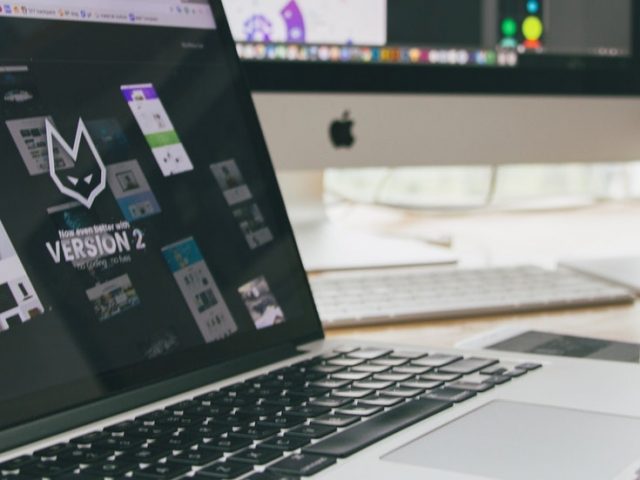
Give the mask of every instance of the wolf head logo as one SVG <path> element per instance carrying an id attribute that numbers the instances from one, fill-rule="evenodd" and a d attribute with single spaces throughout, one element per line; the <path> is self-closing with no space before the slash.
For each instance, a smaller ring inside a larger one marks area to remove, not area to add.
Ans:
<path id="1" fill-rule="evenodd" d="M 50 175 L 60 192 L 79 202 L 87 208 L 91 208 L 97 196 L 105 190 L 107 177 L 106 168 L 82 119 L 79 120 L 73 148 L 65 141 L 50 121 L 45 118 L 45 125 L 48 149 L 49 167 Z M 57 171 L 55 164 L 55 158 L 56 146 L 69 156 L 74 163 L 73 168 Z"/>

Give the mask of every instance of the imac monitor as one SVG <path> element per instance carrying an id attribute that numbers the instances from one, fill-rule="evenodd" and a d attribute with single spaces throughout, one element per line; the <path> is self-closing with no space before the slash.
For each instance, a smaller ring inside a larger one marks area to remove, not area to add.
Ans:
<path id="1" fill-rule="evenodd" d="M 276 167 L 295 170 L 349 167 L 480 164 L 623 161 L 640 159 L 640 128 L 639 69 L 638 2 L 632 0 L 314 0 L 226 0 L 224 4 L 249 78 Z"/>
<path id="2" fill-rule="evenodd" d="M 412 262 L 431 263 L 431 251 L 422 256 L 406 246 L 388 246 L 363 238 L 349 238 L 345 231 L 330 234 L 322 206 L 322 170 L 329 168 L 390 167 L 433 165 L 487 165 L 545 163 L 608 162 L 640 159 L 640 69 L 639 2 L 633 0 L 303 0 L 225 0 L 225 6 L 239 54 L 244 63 L 264 131 L 281 183 L 306 266 L 310 271 L 352 266 L 363 250 L 344 245 L 370 245 L 373 254 L 355 262 L 367 267 L 399 265 Z M 327 261 L 327 252 L 344 252 L 343 259 Z M 396 252 L 383 262 L 381 252 Z"/>

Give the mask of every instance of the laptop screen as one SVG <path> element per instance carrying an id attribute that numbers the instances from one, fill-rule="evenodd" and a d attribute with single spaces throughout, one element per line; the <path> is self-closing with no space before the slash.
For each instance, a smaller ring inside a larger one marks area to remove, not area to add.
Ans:
<path id="1" fill-rule="evenodd" d="M 0 15 L 0 366 L 0 429 L 28 420 L 265 349 L 319 337 L 321 329 L 268 156 L 219 3 L 196 0 L 30 0 L 19 6 L 3 5 Z"/>

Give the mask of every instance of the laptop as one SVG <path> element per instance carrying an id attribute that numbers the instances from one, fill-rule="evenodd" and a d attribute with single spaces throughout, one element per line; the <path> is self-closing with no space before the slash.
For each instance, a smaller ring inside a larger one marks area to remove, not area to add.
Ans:
<path id="1" fill-rule="evenodd" d="M 0 477 L 11 479 L 169 479 L 173 478 L 279 480 L 302 478 L 568 480 L 637 479 L 640 471 L 640 376 L 637 366 L 607 362 L 378 344 L 326 341 L 220 1 L 112 0 L 31 0 L 27 5 L 4 5 L 0 17 L 0 159 Z"/>

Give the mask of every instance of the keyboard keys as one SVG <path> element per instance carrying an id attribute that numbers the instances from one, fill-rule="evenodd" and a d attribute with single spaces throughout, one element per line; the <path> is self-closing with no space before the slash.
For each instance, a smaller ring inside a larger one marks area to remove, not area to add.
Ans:
<path id="1" fill-rule="evenodd" d="M 358 389 L 379 390 L 390 387 L 394 383 L 389 381 L 383 381 L 367 380 L 362 382 L 354 382 L 353 387 Z"/>
<path id="2" fill-rule="evenodd" d="M 299 416 L 305 418 L 311 418 L 319 416 L 329 412 L 331 408 L 311 405 L 306 406 L 294 407 L 291 409 L 287 410 L 286 414 L 290 416 Z"/>
<path id="3" fill-rule="evenodd" d="M 234 461 L 247 463 L 255 465 L 264 465 L 282 456 L 284 454 L 280 450 L 257 447 L 255 448 L 250 448 L 242 451 L 230 457 L 230 460 Z"/>
<path id="4" fill-rule="evenodd" d="M 273 437 L 261 443 L 260 442 L 260 446 L 266 448 L 271 448 L 282 451 L 293 451 L 298 449 L 306 445 L 310 442 L 310 438 L 306 437 L 289 435 L 285 435 L 283 436 L 279 436 Z"/>
<path id="5" fill-rule="evenodd" d="M 451 406 L 450 402 L 427 399 L 424 398 L 405 403 L 395 408 L 380 414 L 353 427 L 305 448 L 303 452 L 327 456 L 344 458 L 384 438 L 405 428 L 440 412 Z"/>
<path id="6" fill-rule="evenodd" d="M 44 477 L 53 477 L 61 475 L 65 473 L 71 472 L 78 467 L 77 463 L 61 461 L 63 462 L 55 461 L 37 461 L 37 462 L 29 464 L 19 469 L 21 474 L 37 478 Z"/>
<path id="7" fill-rule="evenodd" d="M 405 388 L 411 388 L 423 390 L 429 390 L 441 387 L 443 384 L 443 382 L 437 381 L 412 380 L 411 380 L 402 383 L 401 386 Z"/>
<path id="8" fill-rule="evenodd" d="M 406 359 L 413 360 L 428 356 L 428 353 L 426 352 L 415 351 L 401 350 L 395 350 L 389 357 L 396 358 Z"/>
<path id="9" fill-rule="evenodd" d="M 354 407 L 348 407 L 334 410 L 336 414 L 347 415 L 361 417 L 366 417 L 374 415 L 378 413 L 382 410 L 382 407 L 361 405 Z"/>
<path id="10" fill-rule="evenodd" d="M 38 450 L 34 452 L 34 456 L 42 458 L 55 458 L 60 454 L 73 449 L 74 445 L 67 443 L 60 443 L 44 449 Z"/>
<path id="11" fill-rule="evenodd" d="M 231 479 L 250 472 L 254 467 L 250 464 L 241 462 L 229 461 L 216 463 L 199 471 L 195 478 L 208 478 Z"/>
<path id="12" fill-rule="evenodd" d="M 151 465 L 142 469 L 139 471 L 134 472 L 133 478 L 164 480 L 173 479 L 191 471 L 191 466 L 168 462 L 166 463 Z"/>
<path id="13" fill-rule="evenodd" d="M 377 365 L 396 367 L 403 365 L 409 362 L 409 360 L 407 359 L 395 358 L 382 358 L 380 359 L 374 360 L 373 359 L 372 364 Z"/>
<path id="14" fill-rule="evenodd" d="M 343 428 L 358 422 L 361 420 L 357 417 L 342 415 L 332 414 L 328 414 L 319 417 L 312 420 L 312 423 L 318 425 L 323 425 L 332 427 Z"/>
<path id="15" fill-rule="evenodd" d="M 448 374 L 437 372 L 431 372 L 424 375 L 420 375 L 418 378 L 422 381 L 434 381 L 449 382 L 457 380 L 463 377 L 459 374 Z"/>
<path id="16" fill-rule="evenodd" d="M 305 476 L 312 476 L 329 467 L 336 463 L 335 459 L 329 457 L 305 453 L 292 455 L 276 463 L 266 470 L 269 472 L 274 472 L 288 475 Z"/>
<path id="17" fill-rule="evenodd" d="M 533 363 L 525 363 L 521 364 L 520 364 L 515 367 L 522 370 L 531 371 L 536 370 L 542 367 L 542 365 L 541 364 Z"/>
<path id="18" fill-rule="evenodd" d="M 411 361 L 411 365 L 433 367 L 437 368 L 442 367 L 451 363 L 461 360 L 463 357 L 455 355 L 439 354 L 433 354 L 426 357 Z"/>
<path id="19" fill-rule="evenodd" d="M 448 387 L 454 389 L 467 391 L 479 393 L 492 389 L 495 385 L 491 383 L 487 382 L 458 381 L 448 384 Z"/>
<path id="20" fill-rule="evenodd" d="M 344 389 L 334 390 L 332 394 L 333 396 L 351 399 L 356 399 L 365 397 L 369 395 L 374 392 L 371 390 L 360 389 L 354 388 Z"/>
<path id="21" fill-rule="evenodd" d="M 313 366 L 313 370 L 320 373 L 330 374 L 339 372 L 345 369 L 346 368 L 341 366 L 335 365 L 318 365 L 314 367 Z"/>
<path id="22" fill-rule="evenodd" d="M 35 463 L 38 459 L 37 457 L 30 455 L 24 455 L 19 457 L 14 458 L 1 464 L 0 465 L 0 473 L 5 472 L 17 472 L 23 467 L 32 463 Z"/>
<path id="23" fill-rule="evenodd" d="M 257 426 L 253 427 L 249 426 L 250 427 L 244 427 L 234 431 L 233 433 L 229 434 L 230 437 L 237 438 L 247 438 L 253 440 L 262 440 L 274 435 L 280 432 L 278 428 L 263 427 Z"/>
<path id="24" fill-rule="evenodd" d="M 231 453 L 251 445 L 252 440 L 248 438 L 236 437 L 231 436 L 229 437 L 220 437 L 209 442 L 205 443 L 199 445 L 198 449 L 211 450 L 218 452 Z"/>
<path id="25" fill-rule="evenodd" d="M 299 436 L 304 438 L 313 439 L 318 439 L 326 436 L 336 431 L 336 427 L 327 425 L 321 425 L 311 424 L 309 425 L 304 425 L 300 426 L 288 431 L 286 435 L 295 436 Z"/>
<path id="26" fill-rule="evenodd" d="M 311 383 L 311 387 L 315 387 L 331 389 L 341 388 L 345 386 L 350 384 L 352 382 L 349 380 L 342 380 L 335 378 L 331 378 L 333 379 L 328 379 L 316 381 Z"/>
<path id="27" fill-rule="evenodd" d="M 409 374 L 393 373 L 383 373 L 374 375 L 373 380 L 376 381 L 401 382 L 410 379 L 413 375 Z"/>
<path id="28" fill-rule="evenodd" d="M 351 369 L 351 372 L 368 373 L 381 373 L 390 370 L 391 368 L 390 366 L 382 365 L 364 364 Z"/>
<path id="29" fill-rule="evenodd" d="M 386 396 L 405 398 L 411 398 L 423 393 L 422 389 L 411 388 L 397 387 L 386 389 L 380 392 L 381 395 Z"/>
<path id="30" fill-rule="evenodd" d="M 322 397 L 314 399 L 310 403 L 310 405 L 322 407 L 333 408 L 337 408 L 347 404 L 353 401 L 349 398 L 328 396 L 326 397 Z"/>
<path id="31" fill-rule="evenodd" d="M 91 445 L 96 448 L 114 451 L 124 451 L 132 449 L 141 446 L 145 443 L 145 439 L 135 438 L 113 437 L 109 437 L 94 443 L 96 444 Z"/>
<path id="32" fill-rule="evenodd" d="M 391 407 L 403 402 L 404 398 L 394 397 L 389 397 L 374 395 L 357 401 L 358 405 L 372 406 L 387 407 Z"/>
<path id="33" fill-rule="evenodd" d="M 393 352 L 391 350 L 375 349 L 369 348 L 365 348 L 346 354 L 350 358 L 354 358 L 368 360 L 373 360 L 387 355 Z"/>
<path id="34" fill-rule="evenodd" d="M 183 465 L 196 466 L 203 466 L 213 462 L 223 456 L 221 451 L 210 450 L 202 448 L 203 449 L 191 450 L 193 449 L 187 450 L 167 458 L 167 462 L 178 463 Z"/>
<path id="35" fill-rule="evenodd" d="M 420 366 L 410 365 L 404 365 L 406 366 L 397 367 L 392 370 L 391 373 L 398 374 L 404 374 L 417 375 L 424 374 L 430 371 L 433 367 Z"/>
<path id="36" fill-rule="evenodd" d="M 118 476 L 135 469 L 139 466 L 136 463 L 117 460 L 119 461 L 113 461 L 101 463 L 90 466 L 86 469 L 82 473 L 94 475 L 97 477 L 107 477 Z"/>
<path id="37" fill-rule="evenodd" d="M 344 380 L 355 381 L 360 381 L 365 379 L 371 376 L 371 373 L 367 372 L 351 371 L 349 372 L 344 372 L 332 375 L 332 379 Z"/>
<path id="38" fill-rule="evenodd" d="M 57 457 L 58 458 L 65 461 L 70 461 L 77 464 L 88 464 L 95 463 L 99 461 L 105 460 L 112 455 L 112 452 L 106 451 L 94 450 L 82 448 L 76 448 L 76 449 L 64 452 Z"/>
<path id="39" fill-rule="evenodd" d="M 270 472 L 267 471 L 263 472 L 256 473 L 247 478 L 247 480 L 300 480 L 300 477 L 292 475 L 276 473 L 277 472 Z"/>
<path id="40" fill-rule="evenodd" d="M 424 398 L 449 402 L 458 403 L 465 401 L 471 398 L 476 395 L 476 393 L 468 391 L 453 389 L 445 387 L 440 389 L 433 390 L 424 395 Z"/>
<path id="41" fill-rule="evenodd" d="M 345 367 L 353 367 L 364 363 L 366 360 L 358 358 L 339 358 L 330 360 L 326 363 L 329 365 L 335 365 Z"/>
<path id="42" fill-rule="evenodd" d="M 70 442 L 76 445 L 89 446 L 93 445 L 96 442 L 103 439 L 108 437 L 110 435 L 108 432 L 100 431 L 95 431 L 97 432 L 92 432 L 88 434 L 73 438 Z"/>
<path id="43" fill-rule="evenodd" d="M 299 416 L 283 415 L 281 416 L 275 416 L 267 418 L 256 423 L 256 425 L 263 427 L 271 427 L 281 429 L 287 428 L 291 428 L 305 422 L 305 418 Z"/>
<path id="44" fill-rule="evenodd" d="M 459 374 L 464 375 L 474 373 L 499 362 L 497 361 L 499 360 L 478 358 L 468 358 L 466 359 L 460 360 L 443 367 L 439 369 L 440 372 L 445 373 Z"/>

